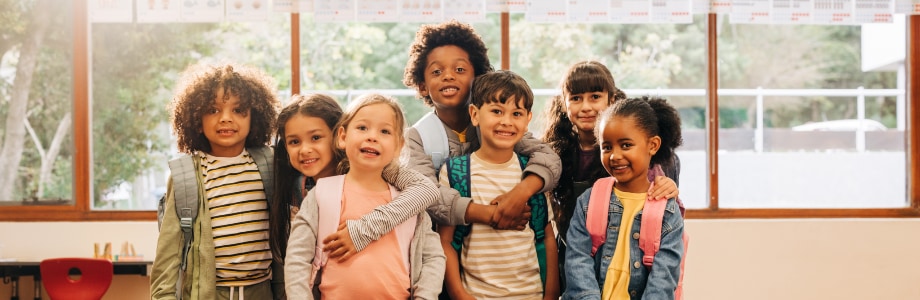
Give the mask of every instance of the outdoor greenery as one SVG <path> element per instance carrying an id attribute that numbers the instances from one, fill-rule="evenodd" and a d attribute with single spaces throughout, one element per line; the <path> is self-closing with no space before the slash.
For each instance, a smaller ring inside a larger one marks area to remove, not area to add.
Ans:
<path id="1" fill-rule="evenodd" d="M 231 61 L 260 67 L 276 78 L 280 97 L 290 97 L 290 23 L 287 14 L 274 13 L 269 22 L 193 24 L 91 24 L 91 110 L 94 208 L 106 206 L 102 196 L 155 170 L 162 170 L 173 146 L 168 131 L 166 105 L 172 94 L 176 78 L 187 65 L 200 61 L 216 62 Z M 0 199 L 10 201 L 72 199 L 73 169 L 72 85 L 73 69 L 72 3 L 68 1 L 36 0 L 0 0 L 0 121 Z M 556 88 L 562 74 L 574 62 L 590 59 L 602 61 L 610 67 L 619 87 L 639 89 L 706 88 L 705 16 L 697 15 L 693 24 L 622 25 L 618 24 L 536 24 L 524 22 L 522 14 L 512 14 L 510 27 L 511 69 L 525 77 L 533 88 Z M 718 24 L 719 42 L 720 87 L 727 88 L 895 88 L 896 74 L 889 72 L 865 73 L 860 71 L 860 26 L 799 26 L 735 25 L 722 18 Z M 401 89 L 408 48 L 420 23 L 315 23 L 309 14 L 301 14 L 301 90 Z M 787 127 L 811 121 L 855 117 L 855 102 L 816 97 L 772 99 L 767 105 L 768 126 Z M 754 121 L 752 99 L 725 97 L 720 108 L 722 127 L 751 128 Z M 671 100 L 680 107 L 686 127 L 703 129 L 705 100 L 699 97 L 677 97 Z M 490 49 L 490 58 L 497 69 L 501 66 L 498 14 L 491 14 L 486 22 L 474 24 Z M 867 116 L 894 128 L 895 99 L 881 98 L 867 106 Z M 420 101 L 408 96 L 400 97 L 409 120 L 414 121 L 428 110 Z M 541 115 L 545 99 L 538 99 L 534 115 Z"/>

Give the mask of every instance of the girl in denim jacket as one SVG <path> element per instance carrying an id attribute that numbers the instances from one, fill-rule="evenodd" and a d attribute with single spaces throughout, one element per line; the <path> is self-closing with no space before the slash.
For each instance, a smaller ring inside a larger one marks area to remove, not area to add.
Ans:
<path id="1" fill-rule="evenodd" d="M 668 199 L 662 226 L 660 251 L 655 255 L 652 267 L 645 267 L 641 262 L 643 253 L 639 246 L 639 237 L 642 211 L 651 183 L 648 179 L 649 166 L 662 163 L 671 157 L 674 149 L 682 143 L 679 114 L 663 99 L 644 97 L 617 101 L 604 111 L 595 130 L 600 150 L 601 161 L 606 172 L 616 178 L 611 195 L 607 230 L 605 243 L 598 248 L 596 254 L 592 255 L 592 240 L 586 228 L 586 213 L 591 192 L 591 188 L 579 196 L 567 233 L 568 250 L 565 254 L 565 275 L 567 286 L 562 299 L 673 299 L 680 275 L 680 264 L 683 253 L 683 219 L 675 199 Z"/>

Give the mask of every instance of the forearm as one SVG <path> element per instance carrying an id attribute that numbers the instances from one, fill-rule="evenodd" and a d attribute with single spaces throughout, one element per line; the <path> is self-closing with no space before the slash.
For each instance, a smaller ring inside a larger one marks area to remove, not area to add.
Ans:
<path id="1" fill-rule="evenodd" d="M 175 299 L 176 285 L 176 281 L 178 277 L 180 259 L 179 254 L 182 250 L 183 243 L 182 234 L 178 221 L 178 217 L 175 212 L 175 202 L 172 196 L 172 183 L 170 178 L 168 185 L 167 195 L 169 195 L 165 202 L 164 213 L 157 241 L 156 252 L 156 257 L 151 268 L 150 289 L 151 299 Z"/>
<path id="2" fill-rule="evenodd" d="M 556 243 L 556 239 L 551 222 L 547 224 L 544 230 L 545 234 L 544 241 L 545 246 L 546 268 L 546 278 L 544 286 L 544 299 L 558 299 L 561 293 L 559 279 L 558 249 Z"/>
<path id="3" fill-rule="evenodd" d="M 445 262 L 444 287 L 446 289 L 442 292 L 449 294 L 451 298 L 459 298 L 459 296 L 465 293 L 462 283 L 460 268 L 459 255 L 451 244 L 454 234 L 455 227 L 451 226 L 442 226 L 437 229 L 440 236 L 441 244 L 446 259 Z"/>
<path id="4" fill-rule="evenodd" d="M 446 258 L 445 253 L 442 248 L 439 234 L 429 229 L 432 225 L 430 220 L 427 215 L 423 215 L 419 227 L 423 236 L 419 240 L 419 244 L 425 245 L 421 248 L 422 258 L 422 267 L 413 296 L 414 299 L 437 299 L 444 281 Z"/>
<path id="5" fill-rule="evenodd" d="M 291 299 L 312 299 L 312 284 L 311 280 L 313 269 L 312 261 L 315 257 L 317 228 L 315 223 L 318 214 L 314 194 L 310 193 L 305 200 L 300 211 L 292 222 L 290 235 L 287 248 L 284 267 L 285 279 L 285 288 L 287 296 Z"/>
<path id="6" fill-rule="evenodd" d="M 472 201 L 472 198 L 461 197 L 458 191 L 454 190 L 446 183 L 447 179 L 443 179 L 438 188 L 440 192 L 441 196 L 436 203 L 428 208 L 428 212 L 436 223 L 440 225 L 464 225 L 468 224 L 466 217 L 467 211 Z"/>
<path id="7" fill-rule="evenodd" d="M 388 204 L 379 206 L 369 213 L 356 220 L 347 220 L 346 224 L 351 238 L 356 250 L 361 251 L 371 242 L 391 231 L 398 225 L 412 217 L 416 216 L 438 200 L 442 196 L 434 183 L 420 173 L 407 168 L 401 168 L 390 165 L 383 172 L 384 179 L 402 192 Z"/>

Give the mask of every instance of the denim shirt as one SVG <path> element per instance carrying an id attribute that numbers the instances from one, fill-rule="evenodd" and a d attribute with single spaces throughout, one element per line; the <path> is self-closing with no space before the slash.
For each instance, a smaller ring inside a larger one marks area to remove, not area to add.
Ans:
<path id="1" fill-rule="evenodd" d="M 608 268 L 616 248 L 622 216 L 624 211 L 622 204 L 615 194 L 611 193 L 606 241 L 598 250 L 595 256 L 591 257 L 591 238 L 586 228 L 586 212 L 592 188 L 590 188 L 578 197 L 575 209 L 567 234 L 568 247 L 565 256 L 565 268 L 566 288 L 561 299 L 601 299 L 601 291 L 605 282 Z M 643 252 L 639 247 L 638 238 L 641 226 L 641 210 L 635 217 L 629 240 L 630 275 L 628 288 L 631 299 L 674 299 L 674 294 L 680 274 L 680 263 L 684 252 L 682 239 L 683 231 L 683 221 L 676 200 L 669 199 L 664 213 L 660 249 L 655 256 L 654 263 L 650 269 L 641 263 Z"/>

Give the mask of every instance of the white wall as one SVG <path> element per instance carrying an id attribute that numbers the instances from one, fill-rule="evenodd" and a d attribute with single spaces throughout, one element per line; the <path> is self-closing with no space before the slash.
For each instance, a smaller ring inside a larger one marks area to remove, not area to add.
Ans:
<path id="1" fill-rule="evenodd" d="M 749 299 L 920 299 L 920 219 L 788 219 L 772 220 L 744 219 L 740 220 L 687 220 L 687 228 L 691 236 L 685 282 L 685 299 Z M 157 231 L 156 222 L 0 222 L 0 255 L 25 260 L 38 260 L 49 257 L 72 256 L 92 257 L 93 242 L 120 244 L 126 241 L 134 243 L 138 253 L 152 260 L 155 250 Z M 105 299 L 149 299 L 148 278 L 134 275 L 117 276 Z M 32 279 L 24 278 L 20 285 L 20 299 L 32 299 Z M 9 299 L 10 284 L 0 285 L 0 299 Z"/>

